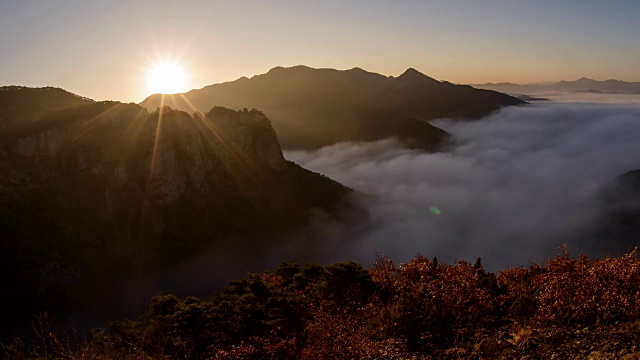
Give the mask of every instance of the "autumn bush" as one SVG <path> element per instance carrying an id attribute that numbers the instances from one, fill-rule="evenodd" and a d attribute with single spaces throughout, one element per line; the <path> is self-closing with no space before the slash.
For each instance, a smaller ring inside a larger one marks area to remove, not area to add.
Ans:
<path id="1" fill-rule="evenodd" d="M 479 262 L 475 266 L 465 261 L 460 261 L 452 265 L 438 264 L 423 256 L 418 256 L 409 263 L 396 267 L 388 260 L 379 261 L 372 271 L 374 279 L 380 281 L 389 293 L 389 298 L 382 310 L 382 315 L 386 318 L 391 335 L 406 337 L 409 349 L 417 350 L 426 345 L 441 344 L 471 336 L 475 330 L 489 326 L 497 320 L 497 305 L 496 296 L 498 289 L 495 276 L 485 272 Z"/>
<path id="2" fill-rule="evenodd" d="M 497 299 L 500 308 L 508 319 L 517 322 L 527 322 L 536 314 L 538 306 L 538 301 L 536 295 L 538 289 L 533 283 L 533 279 L 545 270 L 537 264 L 534 264 L 528 269 L 521 267 L 513 267 L 500 272 L 497 278 L 497 284 L 501 291 Z"/>
<path id="3" fill-rule="evenodd" d="M 39 330 L 33 342 L 16 339 L 0 348 L 3 358 L 127 359 L 162 358 L 201 359 L 314 359 L 353 358 L 363 359 L 417 357 L 452 348 L 460 349 L 471 346 L 490 333 L 506 326 L 526 330 L 532 335 L 536 329 L 548 326 L 569 328 L 640 320 L 640 263 L 637 250 L 619 257 L 604 257 L 593 261 L 584 255 L 571 258 L 564 247 L 559 254 L 542 264 L 505 269 L 496 276 L 486 271 L 479 260 L 474 264 L 462 260 L 449 265 L 420 255 L 408 263 L 396 265 L 391 259 L 381 256 L 369 270 L 351 261 L 327 266 L 284 263 L 269 272 L 253 274 L 232 282 L 209 299 L 190 297 L 183 299 L 168 295 L 154 297 L 146 314 L 134 320 L 112 322 L 107 330 L 96 329 L 85 341 L 72 340 L 74 332 Z"/>
<path id="4" fill-rule="evenodd" d="M 611 322 L 621 320 L 631 320 L 638 319 L 640 300 L 640 266 L 637 249 L 626 255 L 613 258 L 608 256 L 597 260 L 591 260 L 585 255 L 581 255 L 575 258 L 570 257 L 564 247 L 562 253 L 555 258 L 549 260 L 544 273 L 540 274 L 533 279 L 533 284 L 539 289 L 537 299 L 539 304 L 537 319 L 543 322 L 571 325 L 572 324 L 587 325 L 599 322 Z"/>

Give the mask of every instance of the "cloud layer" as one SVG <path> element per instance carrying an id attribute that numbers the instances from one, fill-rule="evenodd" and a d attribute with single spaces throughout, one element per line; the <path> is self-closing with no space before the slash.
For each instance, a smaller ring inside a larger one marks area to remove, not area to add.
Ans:
<path id="1" fill-rule="evenodd" d="M 577 104 L 543 103 L 524 107 L 510 108 L 476 122 L 460 122 L 441 120 L 433 123 L 454 135 L 455 143 L 450 152 L 430 154 L 404 148 L 400 142 L 392 139 L 371 143 L 343 143 L 313 151 L 288 151 L 286 157 L 306 168 L 326 175 L 361 192 L 357 195 L 370 211 L 370 220 L 357 229 L 330 229 L 331 237 L 341 238 L 337 258 L 328 261 L 348 259 L 371 263 L 377 250 L 399 261 L 407 261 L 417 253 L 446 260 L 482 258 L 491 270 L 497 270 L 509 265 L 524 265 L 554 255 L 563 243 L 568 243 L 573 253 L 586 251 L 596 256 L 609 251 L 605 241 L 595 245 L 587 238 L 601 211 L 599 191 L 617 176 L 629 170 L 640 168 L 640 107 L 616 104 Z"/>

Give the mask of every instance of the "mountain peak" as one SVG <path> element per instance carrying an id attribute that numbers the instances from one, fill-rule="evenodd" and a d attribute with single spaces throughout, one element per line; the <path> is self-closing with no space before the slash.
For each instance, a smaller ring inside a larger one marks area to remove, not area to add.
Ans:
<path id="1" fill-rule="evenodd" d="M 293 65 L 295 66 L 287 67 L 277 66 L 269 70 L 267 73 L 270 74 L 286 72 L 299 71 L 304 71 L 313 70 L 313 69 L 305 65 Z"/>
<path id="2" fill-rule="evenodd" d="M 438 81 L 422 73 L 415 69 L 410 67 L 397 78 L 400 79 L 421 80 L 429 80 L 434 82 Z"/>
<path id="3" fill-rule="evenodd" d="M 367 73 L 369 72 L 359 67 L 355 67 L 353 68 L 348 70 L 348 71 L 355 72 L 363 73 Z"/>
<path id="4" fill-rule="evenodd" d="M 411 67 L 409 68 L 402 73 L 400 77 L 409 76 L 427 76 L 425 75 L 414 68 Z"/>

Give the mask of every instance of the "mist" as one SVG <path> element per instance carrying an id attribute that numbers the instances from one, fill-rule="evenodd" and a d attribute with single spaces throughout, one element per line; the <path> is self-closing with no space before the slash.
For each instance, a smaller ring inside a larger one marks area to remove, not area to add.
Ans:
<path id="1" fill-rule="evenodd" d="M 611 181 L 627 171 L 640 168 L 640 108 L 623 104 L 542 103 L 520 107 L 510 107 L 476 122 L 462 122 L 444 119 L 432 123 L 453 134 L 453 143 L 449 152 L 431 153 L 408 149 L 399 141 L 391 139 L 370 143 L 342 143 L 312 151 L 286 151 L 285 157 L 308 169 L 328 176 L 356 190 L 355 198 L 369 210 L 369 220 L 353 230 L 328 225 L 325 247 L 335 247 L 331 261 L 348 259 L 371 264 L 377 251 L 400 262 L 408 261 L 418 253 L 450 262 L 456 259 L 474 260 L 479 256 L 492 272 L 513 265 L 524 265 L 556 255 L 561 244 L 568 244 L 570 253 L 586 253 L 599 256 L 613 251 L 605 239 L 592 238 L 602 210 L 601 190 Z"/>

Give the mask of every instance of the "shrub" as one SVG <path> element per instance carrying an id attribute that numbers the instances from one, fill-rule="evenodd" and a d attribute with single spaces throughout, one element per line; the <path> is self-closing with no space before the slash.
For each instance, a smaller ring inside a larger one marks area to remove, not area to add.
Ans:
<path id="1" fill-rule="evenodd" d="M 385 263 L 373 271 L 382 288 L 389 288 L 389 283 L 393 284 L 393 288 L 388 290 L 392 295 L 388 304 L 388 327 L 392 334 L 406 337 L 409 348 L 415 350 L 427 345 L 438 345 L 452 342 L 457 338 L 469 336 L 476 330 L 489 326 L 496 320 L 497 303 L 492 293 L 497 285 L 494 277 L 484 271 L 481 265 L 474 266 L 463 260 L 453 265 L 437 264 L 422 256 L 416 258 L 411 262 L 400 266 L 394 274 L 389 267 L 389 263 Z"/>
<path id="2" fill-rule="evenodd" d="M 598 260 L 592 261 L 585 255 L 581 255 L 576 258 L 570 258 L 564 247 L 562 253 L 555 258 L 548 261 L 546 268 L 546 272 L 535 277 L 534 285 L 540 288 L 537 298 L 540 304 L 537 317 L 539 321 L 569 325 L 574 324 L 587 325 L 601 321 L 610 322 L 617 320 L 630 320 L 639 318 L 638 307 L 640 303 L 640 266 L 637 249 L 629 254 L 615 258 L 607 257 Z"/>

